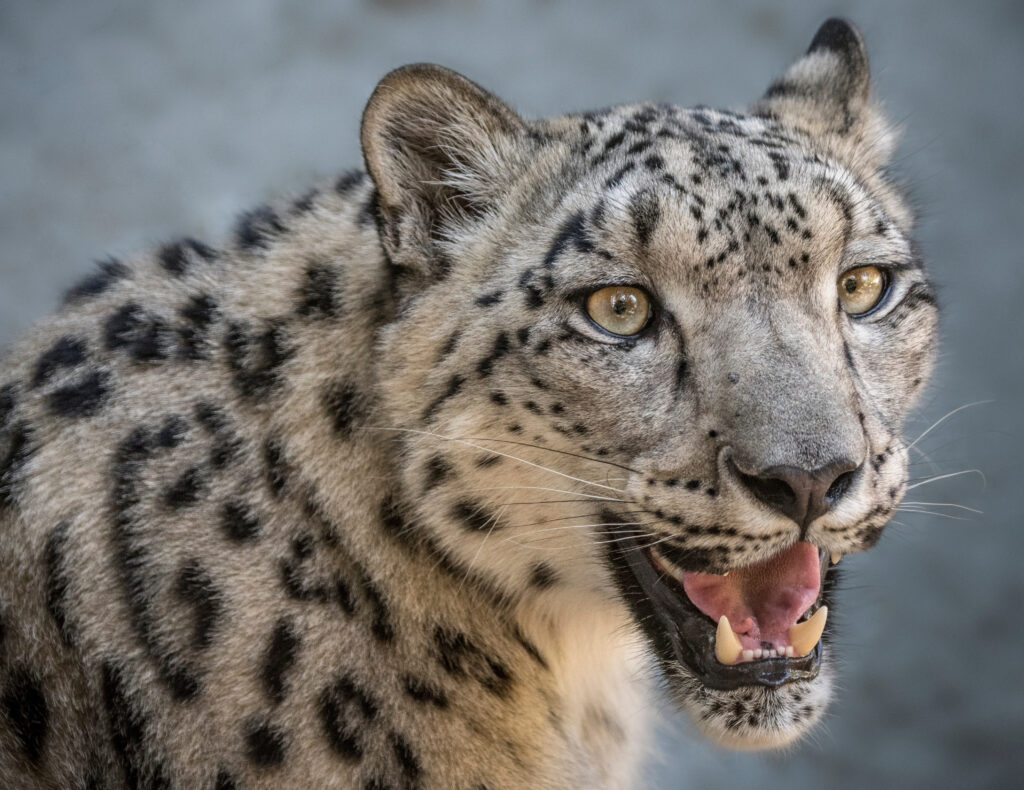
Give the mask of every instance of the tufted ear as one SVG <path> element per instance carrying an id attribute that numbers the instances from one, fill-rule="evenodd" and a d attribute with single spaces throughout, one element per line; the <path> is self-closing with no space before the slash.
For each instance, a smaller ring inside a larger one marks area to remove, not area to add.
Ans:
<path id="1" fill-rule="evenodd" d="M 832 18 L 823 23 L 814 37 L 805 55 L 788 68 L 784 74 L 772 83 L 764 95 L 751 109 L 756 114 L 767 115 L 816 135 L 856 135 L 870 118 L 869 101 L 870 73 L 866 47 L 858 30 L 847 20 Z"/>
<path id="2" fill-rule="evenodd" d="M 499 99 L 457 73 L 435 65 L 417 64 L 400 68 L 386 75 L 373 92 L 362 117 L 361 140 L 366 167 L 378 190 L 378 202 L 384 242 L 394 265 L 423 274 L 435 275 L 444 268 L 445 259 L 438 242 L 458 236 L 459 232 L 486 215 L 514 177 L 526 135 L 526 126 L 516 113 Z"/>

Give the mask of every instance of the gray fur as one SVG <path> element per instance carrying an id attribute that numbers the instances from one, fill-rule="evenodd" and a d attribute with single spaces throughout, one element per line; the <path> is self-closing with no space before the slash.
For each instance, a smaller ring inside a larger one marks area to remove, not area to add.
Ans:
<path id="1" fill-rule="evenodd" d="M 468 80 L 438 67 L 408 67 L 386 76 L 368 106 L 361 133 L 369 175 L 350 174 L 295 201 L 251 212 L 216 251 L 191 241 L 104 268 L 10 352 L 0 374 L 0 781 L 3 787 L 347 787 L 498 788 L 629 787 L 645 752 L 652 663 L 646 643 L 611 578 L 597 513 L 607 509 L 680 546 L 719 550 L 703 569 L 720 571 L 764 558 L 800 539 L 800 527 L 760 505 L 737 482 L 725 461 L 753 470 L 789 463 L 814 468 L 844 455 L 866 464 L 841 506 L 812 523 L 803 538 L 828 551 L 848 553 L 872 546 L 906 487 L 906 453 L 900 430 L 934 358 L 936 309 L 911 238 L 911 213 L 884 173 L 893 138 L 868 99 L 867 58 L 858 34 L 845 23 L 829 22 L 810 49 L 747 114 L 642 104 L 530 123 Z M 816 681 L 768 689 L 709 691 L 682 666 L 668 669 L 669 691 L 710 737 L 740 747 L 781 745 L 801 736 L 820 718 L 830 693 L 831 658 Z M 584 318 L 578 295 L 610 283 L 641 283 L 659 300 L 657 323 L 634 343 L 611 341 Z M 835 280 L 852 265 L 878 262 L 898 267 L 893 294 L 877 314 L 851 320 L 836 305 Z"/>

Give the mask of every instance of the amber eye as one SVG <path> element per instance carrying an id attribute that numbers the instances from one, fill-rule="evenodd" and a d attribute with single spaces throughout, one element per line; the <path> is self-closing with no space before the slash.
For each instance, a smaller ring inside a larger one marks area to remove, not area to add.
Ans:
<path id="1" fill-rule="evenodd" d="M 837 282 L 837 287 L 840 304 L 844 311 L 853 316 L 865 314 L 877 306 L 886 294 L 888 282 L 888 278 L 885 272 L 881 268 L 874 266 L 862 266 L 847 271 L 840 276 Z"/>
<path id="2" fill-rule="evenodd" d="M 640 332 L 648 323 L 651 313 L 651 305 L 649 296 L 641 289 L 629 286 L 610 286 L 595 291 L 587 298 L 586 309 L 591 319 L 602 328 L 614 335 L 631 336 Z"/>

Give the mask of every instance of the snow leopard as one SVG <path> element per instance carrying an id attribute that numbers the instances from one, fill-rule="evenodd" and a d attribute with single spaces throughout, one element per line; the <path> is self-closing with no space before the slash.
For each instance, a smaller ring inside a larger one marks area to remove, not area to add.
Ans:
<path id="1" fill-rule="evenodd" d="M 907 447 L 901 428 L 926 382 L 935 354 L 938 307 L 913 234 L 913 213 L 889 167 L 896 136 L 871 95 L 866 45 L 850 22 L 828 19 L 805 52 L 744 111 L 644 102 L 532 121 L 465 77 L 436 65 L 407 65 L 385 76 L 368 100 L 359 131 L 365 167 L 244 214 L 220 243 L 180 238 L 128 259 L 105 258 L 0 364 L 0 786 L 14 788 L 314 788 L 490 790 L 638 787 L 660 699 L 679 707 L 711 741 L 737 748 L 783 747 L 811 731 L 827 709 L 838 661 L 832 622 L 840 558 L 873 547 L 907 488 Z"/>

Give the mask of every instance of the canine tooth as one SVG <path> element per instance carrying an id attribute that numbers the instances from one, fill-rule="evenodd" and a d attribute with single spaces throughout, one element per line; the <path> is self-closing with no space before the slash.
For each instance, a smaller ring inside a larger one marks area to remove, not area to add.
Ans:
<path id="1" fill-rule="evenodd" d="M 788 638 L 792 646 L 795 656 L 804 657 L 812 651 L 819 641 L 824 630 L 828 612 L 827 606 L 821 606 L 808 620 L 796 624 L 789 629 Z"/>
<path id="2" fill-rule="evenodd" d="M 715 650 L 718 661 L 725 665 L 732 665 L 738 662 L 742 651 L 742 647 L 726 616 L 722 615 L 719 621 L 716 634 Z"/>
<path id="3" fill-rule="evenodd" d="M 833 551 L 830 555 L 831 564 L 836 565 L 838 564 L 843 555 L 839 552 Z"/>

